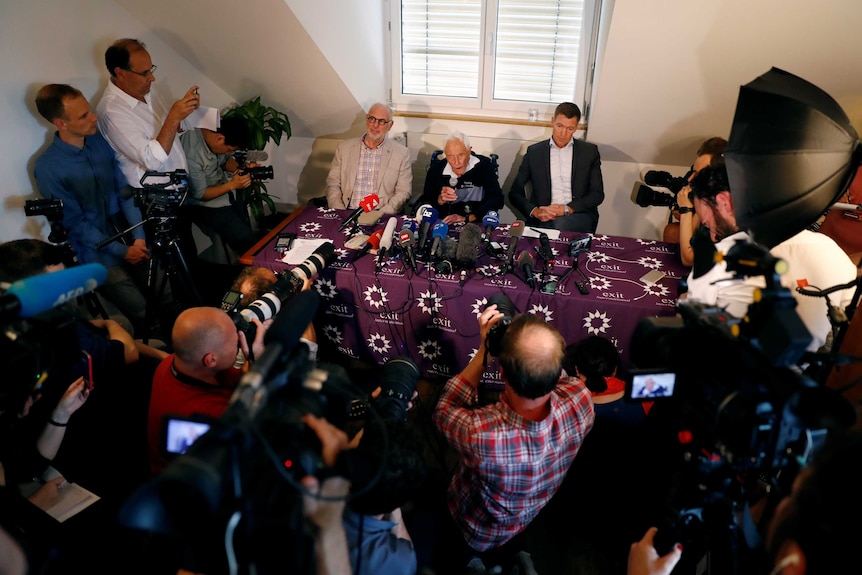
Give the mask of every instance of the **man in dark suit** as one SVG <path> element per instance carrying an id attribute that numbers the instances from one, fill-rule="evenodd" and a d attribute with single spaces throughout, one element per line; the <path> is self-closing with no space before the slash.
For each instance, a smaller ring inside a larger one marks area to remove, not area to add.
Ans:
<path id="1" fill-rule="evenodd" d="M 557 106 L 552 124 L 552 138 L 548 141 L 542 141 L 528 147 L 509 195 L 512 206 L 520 212 L 529 226 L 558 229 L 566 231 L 595 232 L 599 220 L 598 208 L 604 198 L 600 156 L 596 146 L 573 138 L 581 116 L 578 106 L 568 101 Z M 526 183 L 533 185 L 530 196 L 526 194 Z"/>

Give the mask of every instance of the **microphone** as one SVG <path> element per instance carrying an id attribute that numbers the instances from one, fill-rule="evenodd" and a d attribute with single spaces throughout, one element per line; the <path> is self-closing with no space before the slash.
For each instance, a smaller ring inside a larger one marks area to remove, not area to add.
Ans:
<path id="1" fill-rule="evenodd" d="M 428 238 L 429 231 L 434 223 L 437 222 L 439 213 L 434 207 L 429 207 L 422 210 L 422 218 L 419 228 L 418 251 L 423 252 Z"/>
<path id="2" fill-rule="evenodd" d="M 458 178 L 456 175 L 452 174 L 449 178 L 449 187 L 456 189 L 458 185 Z"/>
<path id="3" fill-rule="evenodd" d="M 403 229 L 402 230 L 399 235 L 399 241 L 402 248 L 407 255 L 410 266 L 416 273 L 417 267 L 413 246 L 415 242 L 415 238 L 413 232 L 409 230 Z"/>
<path id="4" fill-rule="evenodd" d="M 413 219 L 417 223 L 421 223 L 423 216 L 424 210 L 434 207 L 430 204 L 426 203 L 419 206 L 417 210 Z M 415 232 L 415 226 L 413 230 Z"/>
<path id="5" fill-rule="evenodd" d="M 372 249 L 379 249 L 384 232 L 381 230 L 377 230 L 367 239 L 365 244 L 362 247 L 354 256 L 352 261 L 356 261 L 368 253 Z"/>
<path id="6" fill-rule="evenodd" d="M 534 259 L 528 251 L 524 250 L 518 255 L 518 264 L 524 272 L 526 282 L 531 288 L 535 289 L 535 279 L 533 276 L 533 272 L 532 268 L 534 263 Z"/>
<path id="7" fill-rule="evenodd" d="M 518 240 L 523 235 L 525 223 L 523 220 L 517 220 L 510 225 L 510 233 L 511 239 L 508 248 L 506 259 L 506 265 L 509 271 L 510 270 L 514 269 L 514 254 L 517 248 Z"/>
<path id="8" fill-rule="evenodd" d="M 245 152 L 245 161 L 255 163 L 263 162 L 268 160 L 268 154 L 266 151 L 254 150 L 249 150 Z"/>
<path id="9" fill-rule="evenodd" d="M 553 252 L 550 246 L 549 241 L 549 237 L 545 232 L 540 232 L 539 236 L 540 246 L 538 250 L 539 255 L 545 262 L 547 267 L 552 266 L 554 261 Z"/>
<path id="10" fill-rule="evenodd" d="M 5 294 L 0 297 L 0 316 L 4 319 L 29 318 L 71 301 L 103 284 L 107 277 L 107 269 L 103 264 L 92 263 L 72 267 L 55 272 L 45 273 L 17 281 L 11 284 Z"/>
<path id="11" fill-rule="evenodd" d="M 474 269 L 478 253 L 478 248 L 482 240 L 482 231 L 475 223 L 467 223 L 461 231 L 455 253 L 455 263 L 461 269 Z"/>
<path id="12" fill-rule="evenodd" d="M 443 239 L 447 237 L 448 231 L 448 224 L 442 221 L 437 221 L 433 227 L 432 234 L 433 240 L 430 252 L 431 258 L 437 258 L 442 250 L 442 245 Z"/>
<path id="13" fill-rule="evenodd" d="M 402 225 L 402 230 L 408 230 L 414 233 L 414 235 L 417 230 L 417 222 L 411 218 L 407 218 Z"/>
<path id="14" fill-rule="evenodd" d="M 372 193 L 364 198 L 360 203 L 360 207 L 356 208 L 341 224 L 338 229 L 339 233 L 355 222 L 362 213 L 366 213 L 375 210 L 380 204 L 378 195 Z"/>
<path id="15" fill-rule="evenodd" d="M 391 247 L 398 218 L 396 217 L 390 217 L 386 224 L 381 237 L 378 250 L 378 258 L 376 264 L 376 269 L 375 273 L 377 273 L 382 266 L 387 254 Z"/>
<path id="16" fill-rule="evenodd" d="M 490 241 L 491 232 L 499 225 L 499 213 L 493 210 L 489 210 L 483 218 L 482 221 L 485 231 L 483 238 L 484 241 Z"/>

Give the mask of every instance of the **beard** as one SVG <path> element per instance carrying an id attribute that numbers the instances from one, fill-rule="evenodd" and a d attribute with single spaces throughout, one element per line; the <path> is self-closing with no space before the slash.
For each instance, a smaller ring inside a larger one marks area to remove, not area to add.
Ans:
<path id="1" fill-rule="evenodd" d="M 714 220 L 715 228 L 713 231 L 715 243 L 719 242 L 729 236 L 739 231 L 739 229 L 735 222 L 731 223 L 729 220 L 719 213 L 714 213 Z"/>

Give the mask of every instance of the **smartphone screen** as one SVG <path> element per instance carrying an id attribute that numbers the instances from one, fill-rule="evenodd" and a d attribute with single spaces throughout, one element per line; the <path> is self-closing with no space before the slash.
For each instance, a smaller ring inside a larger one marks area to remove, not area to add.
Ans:
<path id="1" fill-rule="evenodd" d="M 94 383 L 93 376 L 93 363 L 91 354 L 84 350 L 81 350 L 82 357 L 82 361 L 84 365 L 85 373 L 84 377 L 85 379 L 85 386 L 88 391 L 92 391 Z"/>

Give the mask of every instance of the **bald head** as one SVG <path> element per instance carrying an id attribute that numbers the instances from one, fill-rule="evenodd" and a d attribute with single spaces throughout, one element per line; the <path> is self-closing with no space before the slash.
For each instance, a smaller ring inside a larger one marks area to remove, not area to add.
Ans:
<path id="1" fill-rule="evenodd" d="M 218 308 L 210 307 L 195 307 L 183 311 L 176 320 L 172 334 L 172 343 L 176 359 L 186 367 L 188 371 L 197 371 L 202 368 L 213 373 L 229 368 L 236 358 L 237 346 L 237 331 L 230 317 Z"/>
<path id="2" fill-rule="evenodd" d="M 565 342 L 559 332 L 538 317 L 530 314 L 521 314 L 513 319 L 502 341 L 502 348 L 499 359 L 506 381 L 519 396 L 532 399 L 540 397 L 552 391 L 558 382 L 562 368 L 562 361 L 565 351 Z"/>

